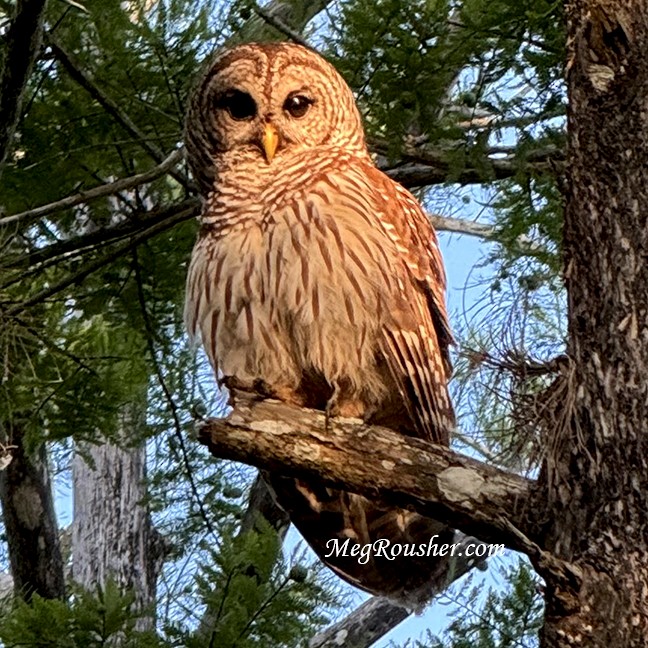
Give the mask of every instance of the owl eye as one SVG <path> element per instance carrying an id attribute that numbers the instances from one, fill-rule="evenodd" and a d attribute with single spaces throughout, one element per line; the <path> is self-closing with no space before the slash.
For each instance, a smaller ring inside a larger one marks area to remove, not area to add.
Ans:
<path id="1" fill-rule="evenodd" d="M 288 97 L 284 103 L 283 108 L 286 111 L 294 118 L 300 118 L 304 116 L 314 102 L 314 100 L 304 95 L 296 94 Z"/>
<path id="2" fill-rule="evenodd" d="M 249 120 L 255 117 L 257 113 L 257 107 L 255 102 L 251 96 L 245 92 L 237 90 L 228 90 L 217 98 L 216 107 L 227 110 L 230 115 L 234 120 L 239 121 Z"/>

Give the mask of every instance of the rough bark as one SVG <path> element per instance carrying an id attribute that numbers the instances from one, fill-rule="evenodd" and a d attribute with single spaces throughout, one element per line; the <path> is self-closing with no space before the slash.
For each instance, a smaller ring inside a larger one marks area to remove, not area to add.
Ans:
<path id="1" fill-rule="evenodd" d="M 65 594 L 64 573 L 56 519 L 47 467 L 45 446 L 41 446 L 37 453 L 30 455 L 25 448 L 23 434 L 18 424 L 5 427 L 3 438 L 12 461 L 0 473 L 0 499 L 15 593 L 29 601 L 34 593 L 46 598 L 63 598 Z"/>
<path id="2" fill-rule="evenodd" d="M 161 539 L 153 527 L 145 501 L 146 496 L 145 473 L 145 446 L 129 447 L 106 443 L 102 445 L 85 445 L 76 453 L 73 464 L 74 519 L 72 537 L 72 579 L 91 591 L 95 590 L 97 585 L 103 586 L 110 577 L 122 588 L 132 589 L 135 595 L 135 610 L 150 612 L 155 602 L 157 578 L 163 554 Z M 153 618 L 145 614 L 138 620 L 138 629 L 153 628 Z M 129 424 L 130 417 L 125 417 L 124 427 Z M 124 429 L 124 439 L 128 438 L 128 429 Z"/>
<path id="3" fill-rule="evenodd" d="M 648 635 L 648 434 L 648 262 L 648 110 L 648 3 L 644 0 L 574 0 L 567 3 L 569 56 L 567 64 L 569 94 L 567 188 L 564 238 L 568 295 L 569 349 L 578 383 L 571 409 L 571 423 L 552 440 L 553 451 L 543 474 L 548 510 L 544 547 L 557 557 L 575 564 L 583 576 L 569 588 L 543 572 L 547 585 L 545 625 L 542 634 L 542 648 L 573 646 L 627 648 L 645 646 Z"/>
<path id="4" fill-rule="evenodd" d="M 513 548 L 528 550 L 528 523 L 525 503 L 534 483 L 525 478 L 500 470 L 419 439 L 405 437 L 385 428 L 365 425 L 359 420 L 335 418 L 327 422 L 321 412 L 297 408 L 275 401 L 248 400 L 238 397 L 233 414 L 226 419 L 213 419 L 201 426 L 199 437 L 216 456 L 245 462 L 270 471 L 297 477 L 317 479 L 330 486 L 357 493 L 403 508 L 410 508 L 430 517 L 445 520 L 451 525 L 486 541 L 501 543 Z"/>

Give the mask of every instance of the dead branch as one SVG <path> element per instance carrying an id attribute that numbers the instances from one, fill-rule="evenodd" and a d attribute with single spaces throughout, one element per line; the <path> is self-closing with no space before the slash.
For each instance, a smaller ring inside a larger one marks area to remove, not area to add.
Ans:
<path id="1" fill-rule="evenodd" d="M 127 252 L 154 236 L 171 227 L 176 223 L 185 220 L 196 214 L 196 207 L 192 206 L 187 208 L 180 212 L 176 213 L 174 218 L 159 222 L 132 236 L 129 240 L 105 255 L 85 265 L 76 272 L 68 274 L 58 282 L 40 291 L 22 302 L 17 303 L 5 309 L 4 313 L 0 308 L 0 316 L 13 317 L 20 314 L 27 309 L 43 302 L 66 289 L 70 286 L 83 280 L 88 276 L 117 259 Z"/>
<path id="2" fill-rule="evenodd" d="M 309 641 L 308 648 L 342 648 L 346 646 L 353 646 L 353 648 L 368 648 L 412 614 L 405 608 L 395 605 L 385 598 L 373 597 L 366 601 L 338 623 L 332 625 L 316 635 Z"/>
<path id="3" fill-rule="evenodd" d="M 409 616 L 411 611 L 397 605 L 385 598 L 373 597 L 365 602 L 340 621 L 320 632 L 310 640 L 308 648 L 339 648 L 343 646 L 352 646 L 356 648 L 368 648 Z M 453 558 L 442 580 L 431 584 L 431 593 L 435 596 L 444 592 L 450 584 L 460 578 L 477 565 L 475 559 L 466 557 L 466 551 L 461 551 L 461 557 Z M 459 542 L 465 547 L 469 545 L 473 546 L 484 544 L 474 538 L 465 537 Z"/>
<path id="4" fill-rule="evenodd" d="M 403 436 L 385 428 L 368 426 L 356 419 L 333 419 L 326 425 L 324 414 L 312 410 L 300 409 L 275 401 L 259 401 L 239 398 L 231 416 L 225 419 L 211 419 L 200 426 L 199 437 L 215 456 L 240 461 L 268 470 L 306 479 L 318 480 L 330 486 L 361 494 L 389 505 L 414 510 L 426 516 L 445 520 L 449 525 L 489 542 L 501 543 L 516 550 L 528 549 L 528 540 L 520 541 L 531 534 L 525 508 L 535 482 L 418 439 Z"/>
<path id="5" fill-rule="evenodd" d="M 0 267 L 13 268 L 19 268 L 23 273 L 28 269 L 38 266 L 39 271 L 52 264 L 46 262 L 68 261 L 72 258 L 79 255 L 143 232 L 155 226 L 168 227 L 197 216 L 200 209 L 200 200 L 196 198 L 190 198 L 181 202 L 156 208 L 141 214 L 135 214 L 136 217 L 61 241 L 22 255 L 11 255 L 1 261 Z M 14 281 L 10 281 L 6 284 L 0 285 L 0 290 L 4 289 Z"/>
<path id="6" fill-rule="evenodd" d="M 494 238 L 497 232 L 496 228 L 490 225 L 477 222 L 471 220 L 446 217 L 436 214 L 428 213 L 428 217 L 436 231 L 454 232 L 485 239 L 490 239 Z"/>
<path id="7" fill-rule="evenodd" d="M 442 146 L 423 145 L 419 146 L 405 146 L 397 163 L 388 160 L 389 147 L 387 142 L 376 138 L 369 141 L 370 150 L 378 156 L 378 167 L 393 179 L 409 188 L 452 182 L 460 184 L 479 184 L 488 181 L 508 179 L 521 171 L 528 173 L 548 173 L 554 175 L 561 172 L 564 167 L 564 151 L 556 146 L 545 146 L 521 156 L 516 149 L 509 147 L 496 147 L 477 152 L 482 164 L 476 165 L 471 161 L 472 151 L 466 148 L 465 142 L 448 143 Z M 459 153 L 463 153 L 466 159 L 464 168 L 453 170 L 454 166 L 450 160 Z"/>

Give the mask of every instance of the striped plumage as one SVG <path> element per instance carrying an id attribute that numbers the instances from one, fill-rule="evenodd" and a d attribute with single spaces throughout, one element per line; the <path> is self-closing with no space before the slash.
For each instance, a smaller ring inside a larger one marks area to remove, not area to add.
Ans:
<path id="1" fill-rule="evenodd" d="M 361 121 L 350 89 L 332 67 L 317 55 L 295 44 L 252 44 L 230 49 L 216 58 L 194 93 L 185 128 L 188 159 L 204 198 L 200 232 L 189 269 L 185 318 L 191 335 L 200 337 L 213 366 L 226 384 L 271 395 L 299 405 L 326 409 L 332 414 L 354 416 L 447 446 L 454 418 L 446 386 L 450 371 L 448 349 L 451 339 L 445 307 L 445 276 L 434 230 L 413 196 L 374 167 L 366 148 Z M 449 539 L 452 533 L 440 523 L 397 509 L 382 510 L 364 498 L 273 475 L 270 484 L 297 527 L 321 556 L 327 539 L 351 537 L 363 543 L 386 537 L 393 542 L 427 542 L 435 532 Z M 430 557 L 358 564 L 354 558 L 326 561 L 349 581 L 370 591 L 412 601 L 424 598 L 424 584 L 438 566 Z"/>

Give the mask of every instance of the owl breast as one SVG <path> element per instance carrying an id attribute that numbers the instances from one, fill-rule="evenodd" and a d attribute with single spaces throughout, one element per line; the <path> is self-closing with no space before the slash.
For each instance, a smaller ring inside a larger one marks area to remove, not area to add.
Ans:
<path id="1" fill-rule="evenodd" d="M 383 401 L 388 387 L 383 369 L 376 355 L 376 341 L 393 305 L 385 297 L 395 292 L 393 267 L 398 261 L 390 238 L 377 225 L 378 201 L 362 186 L 342 186 L 336 175 L 329 173 L 307 186 L 283 193 L 280 200 L 267 195 L 259 202 L 264 208 L 227 218 L 236 226 L 222 228 L 211 242 L 204 254 L 196 254 L 193 259 L 209 259 L 191 268 L 189 281 L 190 295 L 196 304 L 196 323 L 213 365 L 224 375 L 252 385 L 257 379 L 283 394 L 290 391 L 302 393 L 302 403 L 318 406 L 335 385 L 366 403 Z M 353 183 L 353 175 L 347 173 L 346 184 Z M 315 400 L 309 390 L 321 392 Z"/>

